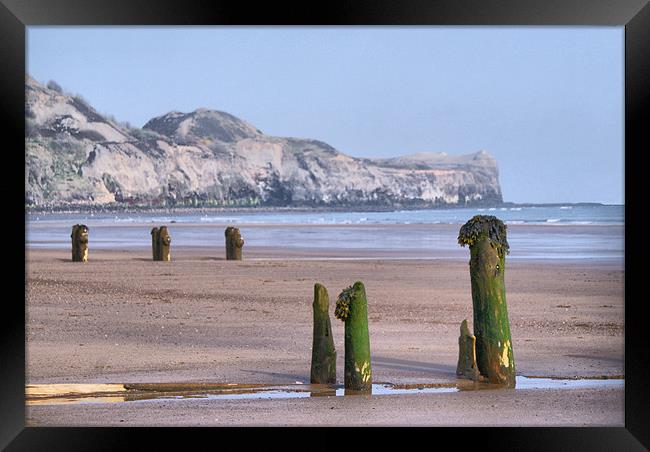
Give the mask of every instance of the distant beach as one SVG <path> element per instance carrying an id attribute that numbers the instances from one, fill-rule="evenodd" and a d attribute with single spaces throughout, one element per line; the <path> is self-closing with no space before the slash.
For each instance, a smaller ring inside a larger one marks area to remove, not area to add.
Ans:
<path id="1" fill-rule="evenodd" d="M 615 259 L 622 262 L 624 255 L 624 206 L 577 206 L 560 205 L 551 207 L 529 207 L 409 210 L 377 212 L 295 212 L 289 211 L 200 213 L 189 211 L 167 213 L 29 214 L 27 218 L 26 247 L 47 249 L 68 248 L 70 226 L 78 222 L 86 224 L 91 230 L 91 249 L 136 249 L 150 247 L 150 228 L 164 224 L 170 227 L 174 247 L 222 247 L 223 229 L 231 224 L 240 227 L 246 243 L 245 250 L 279 247 L 313 257 L 352 257 L 363 250 L 371 251 L 380 257 L 433 259 L 444 258 L 465 258 L 468 251 L 458 247 L 456 239 L 459 227 L 475 214 L 495 215 L 507 224 L 512 259 Z"/>

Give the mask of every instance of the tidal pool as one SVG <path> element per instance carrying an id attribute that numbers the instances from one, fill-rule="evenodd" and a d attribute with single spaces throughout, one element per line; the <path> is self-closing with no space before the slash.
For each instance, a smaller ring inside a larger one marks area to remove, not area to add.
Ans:
<path id="1" fill-rule="evenodd" d="M 155 400 L 185 400 L 189 399 L 214 400 L 259 399 L 278 399 L 320 397 L 359 396 L 364 397 L 375 396 L 431 394 L 481 390 L 499 390 L 510 391 L 514 390 L 573 389 L 608 387 L 624 387 L 624 379 L 564 379 L 516 376 L 516 389 L 507 389 L 500 386 L 466 380 L 459 380 L 455 383 L 425 384 L 405 384 L 377 383 L 372 385 L 371 391 L 366 392 L 350 391 L 339 385 L 292 384 L 284 385 L 187 383 L 102 384 L 47 384 L 26 386 L 26 405 L 78 404 L 83 403 L 143 402 Z"/>

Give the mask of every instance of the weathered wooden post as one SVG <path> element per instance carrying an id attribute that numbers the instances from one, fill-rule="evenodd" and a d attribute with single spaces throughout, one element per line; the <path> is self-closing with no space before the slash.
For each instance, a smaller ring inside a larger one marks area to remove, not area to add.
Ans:
<path id="1" fill-rule="evenodd" d="M 366 294 L 363 282 L 355 282 L 353 286 L 348 287 L 339 294 L 336 305 L 335 316 L 345 322 L 345 360 L 344 383 L 345 389 L 356 391 L 372 391 L 372 377 Z"/>
<path id="2" fill-rule="evenodd" d="M 473 380 L 478 381 L 480 377 L 476 361 L 476 338 L 470 333 L 466 319 L 461 323 L 459 341 L 459 354 L 456 373 L 459 376 Z"/>
<path id="3" fill-rule="evenodd" d="M 233 227 L 227 227 L 225 231 L 226 245 L 226 260 L 242 260 L 242 248 L 244 244 L 244 241 L 241 237 L 239 228 Z"/>
<path id="4" fill-rule="evenodd" d="M 164 261 L 171 261 L 171 255 L 170 251 L 171 245 L 171 237 L 166 226 L 161 226 L 158 231 L 158 244 L 159 260 Z"/>
<path id="5" fill-rule="evenodd" d="M 328 293 L 326 288 L 317 282 L 314 286 L 313 315 L 313 337 L 312 352 L 311 375 L 310 382 L 314 384 L 336 384 L 336 353 L 333 340 L 330 318 L 328 313 L 329 303 Z"/>
<path id="6" fill-rule="evenodd" d="M 71 238 L 72 244 L 72 262 L 88 262 L 88 247 L 89 229 L 86 225 L 78 224 L 72 226 Z"/>
<path id="7" fill-rule="evenodd" d="M 152 248 L 153 260 L 156 261 L 160 260 L 159 239 L 159 228 L 155 227 L 151 229 L 152 241 Z"/>
<path id="8" fill-rule="evenodd" d="M 479 373 L 492 383 L 501 384 L 510 387 L 515 387 L 515 367 L 506 302 L 504 277 L 505 265 L 505 256 L 509 251 L 506 233 L 506 226 L 497 217 L 477 215 L 468 221 L 459 231 L 458 242 L 461 246 L 470 245 L 470 268 L 473 314 L 474 334 L 476 338 L 476 356 Z"/>

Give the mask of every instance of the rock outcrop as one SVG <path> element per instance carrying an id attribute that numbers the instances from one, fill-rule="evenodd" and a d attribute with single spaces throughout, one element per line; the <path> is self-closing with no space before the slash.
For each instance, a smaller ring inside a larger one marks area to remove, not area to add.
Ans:
<path id="1" fill-rule="evenodd" d="M 444 153 L 422 153 L 387 159 L 353 158 L 318 140 L 268 136 L 255 127 L 227 113 L 201 108 L 189 113 L 171 112 L 152 119 L 141 129 L 122 125 L 97 112 L 80 97 L 67 95 L 55 84 L 43 85 L 27 76 L 26 90 L 26 203 L 33 206 L 90 205 L 197 206 L 425 207 L 451 205 L 492 205 L 502 202 L 496 161 L 485 151 L 463 156 L 450 156 Z"/>

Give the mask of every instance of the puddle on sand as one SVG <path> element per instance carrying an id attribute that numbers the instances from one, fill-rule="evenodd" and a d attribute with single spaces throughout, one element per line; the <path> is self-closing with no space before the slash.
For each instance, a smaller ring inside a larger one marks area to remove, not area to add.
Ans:
<path id="1" fill-rule="evenodd" d="M 196 399 L 207 400 L 272 399 L 343 396 L 373 396 L 448 393 L 477 390 L 509 390 L 500 386 L 466 380 L 459 380 L 455 383 L 425 384 L 399 384 L 381 383 L 373 384 L 370 392 L 347 391 L 340 385 L 295 384 L 283 385 L 244 384 L 176 383 L 118 384 L 95 384 L 63 385 L 51 384 L 26 386 L 26 402 L 27 406 L 40 405 L 127 402 L 139 402 L 155 400 L 179 400 Z M 624 379 L 560 379 L 517 376 L 515 390 L 530 389 L 572 389 L 606 387 L 624 387 Z"/>

